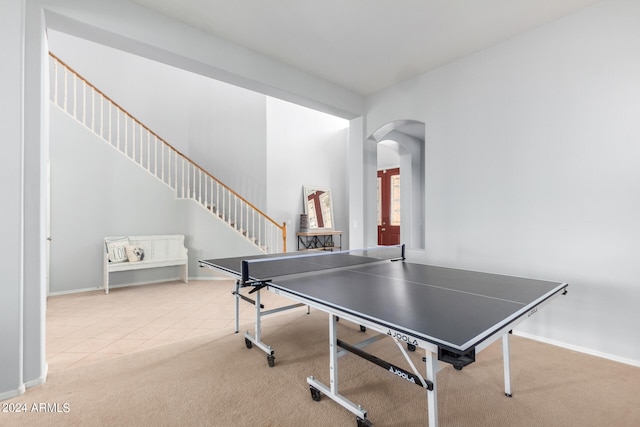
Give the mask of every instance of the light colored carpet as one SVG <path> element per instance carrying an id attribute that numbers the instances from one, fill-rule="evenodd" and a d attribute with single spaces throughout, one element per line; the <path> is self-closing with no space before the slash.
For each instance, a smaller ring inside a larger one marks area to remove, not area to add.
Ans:
<path id="1" fill-rule="evenodd" d="M 0 412 L 0 425 L 9 426 L 355 426 L 355 416 L 327 397 L 318 402 L 312 401 L 306 379 L 310 374 L 328 383 L 328 316 L 321 312 L 298 309 L 267 318 L 263 326 L 264 340 L 275 349 L 276 367 L 268 368 L 265 353 L 257 348 L 246 349 L 242 334 L 224 331 L 130 354 L 98 363 L 88 364 L 50 374 L 46 383 L 28 390 L 26 394 L 0 403 L 3 410 L 25 405 L 27 413 Z M 640 426 L 640 369 L 514 336 L 512 340 L 512 368 L 513 398 L 504 397 L 500 341 L 478 354 L 476 362 L 457 372 L 449 365 L 438 374 L 439 419 L 442 426 Z M 423 426 L 427 424 L 426 392 L 353 355 L 339 358 L 341 393 L 367 410 L 369 420 L 376 426 Z M 406 366 L 396 346 L 388 338 L 368 347 L 368 351 L 382 358 Z M 356 326 L 340 321 L 338 328 L 340 339 L 355 343 L 371 332 L 361 333 Z M 32 412 L 34 405 L 48 404 L 50 412 Z M 421 350 L 412 355 L 421 367 Z"/>

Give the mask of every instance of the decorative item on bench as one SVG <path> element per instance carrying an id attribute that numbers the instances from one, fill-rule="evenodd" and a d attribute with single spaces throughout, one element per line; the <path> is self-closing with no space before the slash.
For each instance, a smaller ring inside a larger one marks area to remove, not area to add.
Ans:
<path id="1" fill-rule="evenodd" d="M 128 261 L 128 257 L 126 251 L 126 246 L 129 245 L 129 239 L 126 237 L 120 237 L 118 238 L 109 238 L 105 239 L 106 248 L 108 256 L 108 261 L 111 263 L 118 263 Z"/>
<path id="2" fill-rule="evenodd" d="M 129 261 L 130 262 L 136 262 L 144 260 L 144 248 L 139 246 L 131 245 L 128 237 L 122 237 L 120 238 L 109 238 L 105 239 L 106 248 L 108 256 L 108 261 L 111 263 L 117 263 Z"/>
<path id="3" fill-rule="evenodd" d="M 299 227 L 300 231 L 307 231 L 309 227 L 309 221 L 308 214 L 304 213 L 302 214 L 300 214 L 300 222 Z"/>
<path id="4" fill-rule="evenodd" d="M 128 245 L 126 247 L 126 254 L 129 262 L 135 262 L 142 261 L 144 258 L 144 248 L 138 246 Z"/>
<path id="5" fill-rule="evenodd" d="M 130 236 L 108 237 L 104 238 L 103 285 L 105 293 L 109 294 L 109 273 L 155 268 L 180 266 L 180 277 L 184 283 L 188 283 L 188 260 L 187 249 L 184 244 L 184 235 L 156 235 L 152 236 Z"/>

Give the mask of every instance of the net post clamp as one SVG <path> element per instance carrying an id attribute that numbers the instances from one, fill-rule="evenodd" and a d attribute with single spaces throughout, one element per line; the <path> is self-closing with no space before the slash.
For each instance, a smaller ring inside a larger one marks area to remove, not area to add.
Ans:
<path id="1" fill-rule="evenodd" d="M 271 282 L 270 278 L 269 280 L 254 281 L 250 281 L 245 283 L 245 286 L 251 286 L 254 288 L 253 289 L 249 291 L 249 294 L 255 293 L 263 288 L 268 286 Z"/>

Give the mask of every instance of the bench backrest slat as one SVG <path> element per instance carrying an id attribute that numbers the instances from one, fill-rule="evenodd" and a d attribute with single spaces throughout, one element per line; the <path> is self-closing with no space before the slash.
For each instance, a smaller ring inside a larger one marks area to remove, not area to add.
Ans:
<path id="1" fill-rule="evenodd" d="M 129 236 L 129 240 L 132 245 L 144 247 L 145 253 L 145 259 L 179 259 L 188 257 L 184 244 L 184 235 L 168 235 L 166 236 Z"/>

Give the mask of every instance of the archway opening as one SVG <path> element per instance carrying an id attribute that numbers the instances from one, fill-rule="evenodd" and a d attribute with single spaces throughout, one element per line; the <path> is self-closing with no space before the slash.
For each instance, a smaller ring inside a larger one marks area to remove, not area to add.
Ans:
<path id="1" fill-rule="evenodd" d="M 409 249 L 425 249 L 425 239 L 424 221 L 425 213 L 425 126 L 423 122 L 411 120 L 399 120 L 385 124 L 377 129 L 368 139 L 376 143 L 376 179 L 371 181 L 376 187 L 376 203 L 369 203 L 368 206 L 375 206 L 375 215 L 377 227 L 369 227 L 369 230 L 377 230 L 378 237 L 370 236 L 369 241 L 376 241 L 380 244 L 404 243 Z"/>

